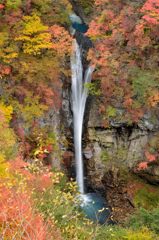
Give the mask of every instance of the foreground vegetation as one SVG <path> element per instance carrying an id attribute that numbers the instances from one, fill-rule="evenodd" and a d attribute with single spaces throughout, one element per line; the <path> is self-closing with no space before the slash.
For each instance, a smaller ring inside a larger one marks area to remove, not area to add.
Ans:
<path id="1" fill-rule="evenodd" d="M 1 239 L 11 240 L 14 239 L 18 240 L 29 239 L 33 240 L 64 239 L 71 239 L 90 240 L 94 239 L 99 240 L 105 239 L 112 240 L 158 240 L 159 228 L 159 201 L 154 209 L 148 210 L 142 208 L 137 210 L 136 214 L 130 217 L 127 223 L 121 225 L 99 225 L 86 218 L 79 208 L 79 201 L 76 183 L 67 179 L 64 173 L 60 172 L 55 172 L 50 168 L 41 165 L 40 167 L 34 163 L 28 164 L 18 157 L 14 161 L 10 161 L 7 168 L 1 167 L 0 196 L 1 194 L 0 207 L 1 211 L 0 216 L 0 233 Z"/>

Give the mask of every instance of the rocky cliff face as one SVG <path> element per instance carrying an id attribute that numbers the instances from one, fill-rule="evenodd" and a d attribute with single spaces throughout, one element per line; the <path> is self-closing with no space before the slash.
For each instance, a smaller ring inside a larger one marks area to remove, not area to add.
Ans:
<path id="1" fill-rule="evenodd" d="M 84 152 L 87 164 L 88 179 L 90 180 L 90 184 L 97 188 L 103 186 L 103 179 L 106 173 L 113 169 L 118 169 L 123 172 L 135 172 L 139 163 L 144 161 L 145 156 L 144 155 L 147 145 L 152 138 L 156 136 L 159 132 L 158 125 L 153 125 L 150 123 L 148 118 L 143 119 L 138 125 L 129 125 L 123 122 L 110 124 L 110 128 L 104 128 L 102 122 L 103 116 L 99 114 L 99 108 L 97 98 L 92 101 L 88 122 L 88 126 L 87 143 Z M 159 168 L 157 164 L 151 164 L 146 171 L 136 172 L 141 176 L 145 178 L 150 182 L 154 184 L 159 183 Z"/>
<path id="2" fill-rule="evenodd" d="M 113 122 L 109 128 L 103 126 L 103 117 L 99 112 L 99 106 L 100 102 L 96 98 L 92 98 L 90 106 L 88 106 L 90 112 L 86 111 L 87 126 L 86 130 L 87 134 L 84 140 L 85 145 L 84 150 L 85 165 L 87 170 L 87 181 L 88 185 L 95 190 L 102 190 L 105 194 L 109 204 L 113 210 L 114 219 L 118 222 L 124 220 L 128 215 L 134 211 L 135 207 L 134 199 L 136 186 L 139 184 L 139 189 L 144 188 L 147 182 L 156 185 L 159 183 L 159 165 L 157 161 L 154 162 L 147 167 L 149 168 L 138 171 L 139 163 L 143 162 L 145 158 L 145 151 L 147 150 L 150 141 L 154 140 L 159 133 L 158 124 L 152 125 L 147 116 L 146 115 L 138 125 L 129 125 L 124 122 Z"/>

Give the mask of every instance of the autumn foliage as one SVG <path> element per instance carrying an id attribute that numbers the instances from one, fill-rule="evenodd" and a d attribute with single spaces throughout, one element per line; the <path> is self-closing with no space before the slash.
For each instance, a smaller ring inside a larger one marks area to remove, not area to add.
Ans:
<path id="1" fill-rule="evenodd" d="M 101 84 L 101 90 L 103 98 L 102 103 L 105 109 L 105 118 L 109 123 L 110 117 L 106 115 L 107 109 L 110 106 L 117 110 L 115 117 L 116 120 L 125 121 L 132 123 L 136 123 L 143 117 L 144 113 L 157 106 L 158 102 L 158 85 L 159 81 L 158 74 L 158 49 L 159 23 L 159 4 L 158 0 L 137 1 L 124 1 L 95 0 L 96 9 L 87 34 L 92 40 L 94 44 L 94 49 L 90 49 L 88 58 L 96 65 L 97 70 L 94 75 L 94 79 L 100 80 Z M 154 119 L 156 116 L 153 111 Z"/>
<path id="2" fill-rule="evenodd" d="M 43 217 L 38 213 L 35 207 L 32 195 L 34 191 L 44 191 L 52 185 L 52 174 L 49 170 L 49 168 L 42 168 L 36 173 L 31 172 L 31 167 L 29 163 L 24 162 L 22 158 L 19 156 L 13 160 L 9 162 L 8 167 L 8 174 L 4 179 L 0 178 L 0 230 L 2 239 L 12 240 L 15 236 L 17 240 L 43 240 L 52 239 L 53 236 L 59 237 L 60 240 L 60 236 L 57 229 L 52 221 L 44 221 Z"/>
<path id="3" fill-rule="evenodd" d="M 11 106 L 13 118 L 12 119 L 12 127 L 18 136 L 18 140 L 23 147 L 22 151 L 25 157 L 28 156 L 29 151 L 33 152 L 33 146 L 30 150 L 30 133 L 35 123 L 41 132 L 42 127 L 40 122 L 48 115 L 50 111 L 58 111 L 61 107 L 61 93 L 62 79 L 65 75 L 66 79 L 70 74 L 68 67 L 65 63 L 70 54 L 71 44 L 72 40 L 67 29 L 69 26 L 69 13 L 71 10 L 71 5 L 67 0 L 53 1 L 48 0 L 44 2 L 43 1 L 29 0 L 24 1 L 18 0 L 13 1 L 9 0 L 5 1 L 1 0 L 0 3 L 0 61 L 1 99 L 6 106 Z M 46 147 L 50 144 L 49 142 Z"/>
<path id="4" fill-rule="evenodd" d="M 92 41 L 94 47 L 88 52 L 88 60 L 97 67 L 93 77 L 94 85 L 87 86 L 100 100 L 99 111 L 103 117 L 103 125 L 109 128 L 112 121 L 122 122 L 130 126 L 138 124 L 145 114 L 151 112 L 151 119 L 154 124 L 158 117 L 159 91 L 159 72 L 158 63 L 159 50 L 158 46 L 159 34 L 159 0 L 124 1 L 120 0 L 81 0 L 77 1 L 59 0 L 0 0 L 0 7 L 0 131 L 0 239 L 13 240 L 42 240 L 61 239 L 61 235 L 55 224 L 52 208 L 60 219 L 59 226 L 65 235 L 77 239 L 79 235 L 83 234 L 83 225 L 79 224 L 74 217 L 74 199 L 68 190 L 63 195 L 63 189 L 58 192 L 54 191 L 53 186 L 56 179 L 50 165 L 53 153 L 57 150 L 57 140 L 53 132 L 53 118 L 55 113 L 59 113 L 61 106 L 62 87 L 63 79 L 71 79 L 69 61 L 72 39 L 68 30 L 70 25 L 69 14 L 73 11 L 70 2 L 78 2 L 80 7 L 84 8 L 84 13 L 89 15 L 89 28 L 86 34 Z M 158 164 L 159 158 L 159 137 L 155 136 L 145 148 L 143 157 L 136 167 L 136 171 L 144 171 Z M 46 207 L 40 201 L 41 214 L 37 209 L 36 202 L 33 197 L 37 192 L 44 195 L 49 188 L 50 199 L 45 199 Z M 66 221 L 65 214 L 61 214 L 70 203 L 71 211 L 67 210 L 68 216 Z M 86 234 L 86 239 L 93 234 L 88 227 Z M 77 210 L 76 214 L 77 220 L 80 215 Z M 75 193 L 76 186 L 71 183 Z M 50 129 L 48 122 L 52 124 Z M 56 200 L 54 194 L 58 194 Z M 96 90 L 96 86 L 100 88 Z"/>
<path id="5" fill-rule="evenodd" d="M 159 158 L 159 135 L 157 134 L 150 139 L 145 147 L 144 156 L 143 161 L 140 162 L 137 167 L 137 171 L 145 171 L 149 168 L 154 168 L 158 166 Z"/>
<path id="6" fill-rule="evenodd" d="M 50 170 L 49 161 L 49 156 L 56 148 L 56 138 L 53 134 L 53 129 L 50 130 L 48 125 L 44 128 L 41 124 L 50 111 L 59 111 L 61 104 L 61 80 L 63 76 L 68 77 L 69 73 L 68 67 L 64 64 L 70 53 L 71 39 L 67 30 L 69 23 L 69 14 L 71 7 L 67 0 L 54 1 L 20 0 L 2 0 L 0 3 L 0 79 L 1 83 L 0 92 L 0 190 L 0 239 L 36 240 L 61 239 L 60 234 L 53 221 L 46 221 L 37 210 L 32 196 L 35 190 L 41 192 L 47 189 L 52 183 L 53 174 Z"/>
<path id="7" fill-rule="evenodd" d="M 43 240 L 47 239 L 47 229 L 45 225 L 41 216 L 33 212 L 32 204 L 30 198 L 27 193 L 18 193 L 13 189 L 2 186 L 0 188 L 0 194 L 1 198 L 0 203 L 0 208 L 1 212 L 0 215 L 0 219 L 1 237 L 3 238 L 11 239 L 15 236 L 17 240 L 20 239 L 26 239 Z"/>

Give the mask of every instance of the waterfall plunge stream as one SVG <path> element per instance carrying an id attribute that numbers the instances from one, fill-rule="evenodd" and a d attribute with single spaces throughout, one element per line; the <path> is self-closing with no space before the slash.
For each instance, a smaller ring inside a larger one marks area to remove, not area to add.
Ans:
<path id="1" fill-rule="evenodd" d="M 93 66 L 89 66 L 84 74 L 82 63 L 82 58 L 80 48 L 76 40 L 73 40 L 73 50 L 71 59 L 72 81 L 72 103 L 73 113 L 74 135 L 74 145 L 75 151 L 76 173 L 76 179 L 79 189 L 80 193 L 84 194 L 84 169 L 82 155 L 82 136 L 83 122 L 85 109 L 86 101 L 88 94 L 88 90 L 85 86 L 86 83 L 90 83 L 92 75 L 94 68 Z"/>

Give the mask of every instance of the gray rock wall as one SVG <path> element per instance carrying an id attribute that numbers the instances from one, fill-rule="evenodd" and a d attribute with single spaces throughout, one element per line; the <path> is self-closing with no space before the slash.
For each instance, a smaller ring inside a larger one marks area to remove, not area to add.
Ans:
<path id="1" fill-rule="evenodd" d="M 109 128 L 103 127 L 102 122 L 103 116 L 99 112 L 98 101 L 94 99 L 91 106 L 88 122 L 87 137 L 86 145 L 84 151 L 85 161 L 87 168 L 87 173 L 89 181 L 89 184 L 95 188 L 102 187 L 104 175 L 108 172 L 113 169 L 118 169 L 123 172 L 134 172 L 140 162 L 143 162 L 145 158 L 144 153 L 146 149 L 147 144 L 152 137 L 159 133 L 157 126 L 152 126 L 151 124 L 151 129 L 149 128 L 150 124 L 146 118 L 146 126 L 143 118 L 138 125 L 133 125 L 131 126 L 125 123 L 120 122 L 115 124 Z M 150 166 L 146 171 L 136 173 L 153 183 L 159 183 L 159 167 L 156 163 L 154 166 Z"/>

